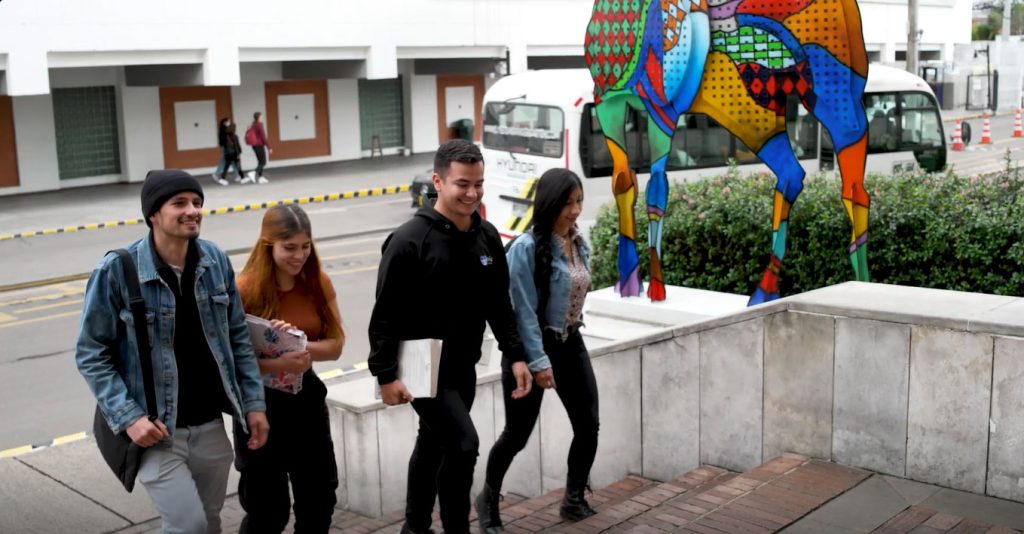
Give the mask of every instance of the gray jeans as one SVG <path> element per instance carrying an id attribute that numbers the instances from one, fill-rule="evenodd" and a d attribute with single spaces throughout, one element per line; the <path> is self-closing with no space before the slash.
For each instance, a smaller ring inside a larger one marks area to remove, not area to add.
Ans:
<path id="1" fill-rule="evenodd" d="M 233 450 L 227 437 L 222 419 L 217 419 L 199 426 L 177 428 L 171 442 L 158 444 L 145 452 L 138 476 L 159 513 L 163 523 L 162 532 L 166 534 L 192 534 L 217 533 L 221 531 L 220 514 L 225 498 L 229 472 L 233 458 Z"/>

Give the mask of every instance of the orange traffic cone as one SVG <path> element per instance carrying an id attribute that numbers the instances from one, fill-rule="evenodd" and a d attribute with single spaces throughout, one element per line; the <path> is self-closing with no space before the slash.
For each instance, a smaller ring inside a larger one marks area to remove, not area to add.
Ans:
<path id="1" fill-rule="evenodd" d="M 956 122 L 956 126 L 954 132 L 951 150 L 956 151 L 961 151 L 965 148 L 962 139 L 962 135 L 961 122 L 959 119 Z"/>
<path id="2" fill-rule="evenodd" d="M 1022 125 L 1021 110 L 1019 107 L 1016 112 L 1014 124 L 1014 128 L 1012 136 L 1018 138 L 1024 136 L 1024 131 L 1022 131 Z"/>
<path id="3" fill-rule="evenodd" d="M 984 113 L 984 117 L 982 135 L 979 144 L 991 144 L 992 142 L 991 138 L 990 123 L 989 116 L 987 112 Z"/>

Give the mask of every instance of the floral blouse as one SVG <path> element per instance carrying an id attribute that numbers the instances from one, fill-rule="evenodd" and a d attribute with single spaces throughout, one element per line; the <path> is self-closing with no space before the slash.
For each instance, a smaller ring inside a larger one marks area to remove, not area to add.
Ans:
<path id="1" fill-rule="evenodd" d="M 583 309 L 585 298 L 591 283 L 591 277 L 588 269 L 579 253 L 577 241 L 582 239 L 575 229 L 571 229 L 569 237 L 573 244 L 570 248 L 572 257 L 567 259 L 567 263 L 571 281 L 571 291 L 565 321 L 566 328 L 563 333 L 563 337 L 567 337 L 568 327 L 578 326 L 582 321 Z M 553 241 L 564 253 L 566 238 L 553 233 Z"/>

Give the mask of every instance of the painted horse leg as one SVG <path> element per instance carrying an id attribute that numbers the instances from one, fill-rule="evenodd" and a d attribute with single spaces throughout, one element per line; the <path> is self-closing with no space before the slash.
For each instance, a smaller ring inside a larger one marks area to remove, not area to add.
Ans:
<path id="1" fill-rule="evenodd" d="M 864 176 L 867 139 L 865 135 L 856 142 L 844 148 L 837 153 L 837 157 L 843 184 L 843 203 L 851 221 L 852 229 L 851 240 L 848 248 L 850 261 L 857 281 L 869 281 L 867 257 L 868 224 L 869 216 L 869 197 L 864 187 Z"/>
<path id="2" fill-rule="evenodd" d="M 643 290 L 639 275 L 639 259 L 636 242 L 635 208 L 637 197 L 637 181 L 635 173 L 629 168 L 626 152 L 611 139 L 606 139 L 613 161 L 612 187 L 619 217 L 618 261 L 619 279 L 616 285 L 616 291 L 622 296 L 639 296 Z"/>
<path id="3" fill-rule="evenodd" d="M 643 289 L 639 274 L 639 257 L 636 244 L 635 208 L 638 192 L 636 175 L 630 168 L 627 154 L 625 150 L 625 116 L 627 109 L 627 96 L 615 95 L 609 93 L 596 108 L 597 116 L 613 161 L 612 187 L 619 218 L 618 263 L 619 278 L 616 284 L 616 291 L 623 297 L 641 295 Z"/>
<path id="4" fill-rule="evenodd" d="M 763 144 L 757 152 L 759 157 L 777 176 L 773 205 L 772 238 L 772 249 L 769 262 L 755 291 L 748 302 L 748 306 L 774 300 L 779 298 L 778 282 L 781 265 L 785 255 L 790 210 L 802 190 L 805 173 L 793 153 L 786 132 L 776 134 Z"/>
<path id="5" fill-rule="evenodd" d="M 666 212 L 668 195 L 668 182 L 666 174 L 666 166 L 671 145 L 671 133 L 665 133 L 654 121 L 648 121 L 648 135 L 652 163 L 650 177 L 646 189 L 647 216 L 649 221 L 648 232 L 648 243 L 650 258 L 650 279 L 647 294 L 652 301 L 663 301 L 666 297 L 661 261 L 662 253 L 661 247 L 664 218 Z"/>

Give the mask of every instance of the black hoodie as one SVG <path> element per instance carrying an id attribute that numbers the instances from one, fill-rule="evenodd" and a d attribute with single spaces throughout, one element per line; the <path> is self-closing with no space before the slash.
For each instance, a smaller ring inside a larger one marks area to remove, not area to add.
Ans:
<path id="1" fill-rule="evenodd" d="M 489 323 L 504 357 L 512 361 L 525 361 L 525 354 L 518 333 L 509 293 L 509 273 L 501 240 L 494 226 L 474 213 L 470 230 L 463 232 L 452 222 L 430 207 L 424 207 L 392 233 L 383 245 L 377 280 L 376 299 L 368 330 L 370 346 L 369 369 L 382 385 L 396 380 L 398 342 L 402 340 L 434 338 L 443 340 L 441 360 L 442 384 L 445 376 L 464 376 L 463 370 L 471 370 L 479 359 L 485 323 Z"/>

